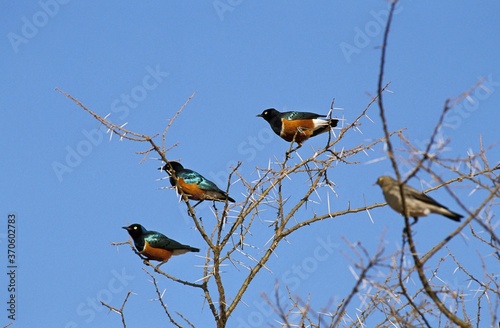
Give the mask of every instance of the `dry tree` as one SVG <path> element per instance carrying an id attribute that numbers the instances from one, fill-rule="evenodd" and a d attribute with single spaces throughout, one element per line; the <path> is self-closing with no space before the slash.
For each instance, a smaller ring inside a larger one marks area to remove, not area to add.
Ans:
<path id="1" fill-rule="evenodd" d="M 420 149 L 409 141 L 403 129 L 389 131 L 387 123 L 390 110 L 384 108 L 384 94 L 389 84 L 384 81 L 385 56 L 392 17 L 397 0 L 391 6 L 384 36 L 377 92 L 351 122 L 330 133 L 326 143 L 306 157 L 290 145 L 289 151 L 269 161 L 267 167 L 257 167 L 251 179 L 240 173 L 241 162 L 234 166 L 224 187 L 226 192 L 236 183 L 245 190 L 243 200 L 235 204 L 224 203 L 218 207 L 213 207 L 214 224 L 205 222 L 191 205 L 186 197 L 182 197 L 189 218 L 207 247 L 199 281 L 189 281 L 171 275 L 147 260 L 143 259 L 160 303 L 169 322 L 178 327 L 194 326 L 188 314 L 172 313 L 159 286 L 159 278 L 164 278 L 201 291 L 217 327 L 227 327 L 229 320 L 258 275 L 270 269 L 266 266 L 279 245 L 303 228 L 357 213 L 367 213 L 386 204 L 376 203 L 353 207 L 349 204 L 343 208 L 330 206 L 329 194 L 336 194 L 335 185 L 328 172 L 339 165 L 356 165 L 360 163 L 356 156 L 384 145 L 396 179 L 401 184 L 423 172 L 435 183 L 425 191 L 445 188 L 467 214 L 466 219 L 441 241 L 426 251 L 417 248 L 412 226 L 406 216 L 400 250 L 388 253 L 381 242 L 374 255 L 362 243 L 345 240 L 345 256 L 349 257 L 356 280 L 349 293 L 337 302 L 331 302 L 320 309 L 314 309 L 311 303 L 314 294 L 303 296 L 295 295 L 287 288 L 285 297 L 281 297 L 278 284 L 272 297 L 265 292 L 262 296 L 275 312 L 273 323 L 285 327 L 390 326 L 431 326 L 430 318 L 438 320 L 440 326 L 480 326 L 486 319 L 491 326 L 495 325 L 500 301 L 498 278 L 489 256 L 498 262 L 500 258 L 499 242 L 493 218 L 493 209 L 500 194 L 499 176 L 494 172 L 500 167 L 490 164 L 482 144 L 479 153 L 471 153 L 463 158 L 445 159 L 440 153 L 447 144 L 438 137 L 446 114 L 476 88 L 483 87 L 481 81 L 455 99 L 447 100 L 425 150 Z M 174 114 L 162 133 L 150 136 L 129 130 L 94 112 L 67 92 L 57 89 L 101 123 L 111 136 L 146 145 L 144 150 L 138 153 L 145 159 L 154 154 L 166 163 L 169 159 L 169 151 L 178 145 L 168 143 L 168 132 L 194 95 Z M 490 254 L 480 254 L 482 265 L 482 276 L 462 263 L 460 256 L 448 247 L 448 242 L 469 230 L 475 241 L 489 249 Z M 374 111 L 377 103 L 383 129 L 381 136 L 369 142 L 362 142 L 350 148 L 342 147 L 342 141 L 353 132 L 359 131 L 362 120 L 372 121 L 367 112 Z M 442 267 L 451 263 L 456 266 L 456 271 L 477 286 L 476 312 L 472 313 L 464 291 L 453 287 L 440 278 Z M 482 193 L 482 202 L 473 208 L 466 206 L 454 193 L 450 186 L 461 181 L 469 181 L 472 193 Z M 125 308 L 130 292 L 119 308 L 103 303 L 107 308 L 121 316 L 123 326 L 127 327 Z M 252 231 L 263 228 L 269 236 L 264 245 L 256 245 Z M 231 267 L 240 284 L 226 285 L 223 271 Z M 294 179 L 304 181 L 301 188 L 294 188 L 292 198 L 287 182 Z M 113 243 L 118 246 L 127 244 L 140 256 L 129 241 Z M 394 139 L 403 144 L 403 149 L 395 149 Z M 455 177 L 442 179 L 442 171 Z M 352 305 L 355 299 L 361 301 L 359 306 Z M 330 115 L 336 109 L 332 100 Z"/>

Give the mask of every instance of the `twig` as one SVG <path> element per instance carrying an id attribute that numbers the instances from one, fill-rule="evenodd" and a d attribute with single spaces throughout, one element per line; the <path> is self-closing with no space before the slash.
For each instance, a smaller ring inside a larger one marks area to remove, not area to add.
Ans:
<path id="1" fill-rule="evenodd" d="M 174 325 L 179 328 L 183 327 L 175 321 L 171 315 L 166 305 L 163 300 L 163 294 L 165 293 L 160 292 L 156 279 L 151 273 L 144 269 L 142 270 L 151 277 L 153 285 L 154 285 L 156 293 L 158 297 L 158 299 L 157 299 L 160 303 L 170 322 Z"/>
<path id="2" fill-rule="evenodd" d="M 101 300 L 100 301 L 101 304 L 106 307 L 111 311 L 116 313 L 120 315 L 123 327 L 126 328 L 126 325 L 124 313 L 124 309 L 125 305 L 128 300 L 129 296 L 133 292 L 129 291 L 126 296 L 120 308 L 119 309 L 111 306 L 107 304 Z"/>

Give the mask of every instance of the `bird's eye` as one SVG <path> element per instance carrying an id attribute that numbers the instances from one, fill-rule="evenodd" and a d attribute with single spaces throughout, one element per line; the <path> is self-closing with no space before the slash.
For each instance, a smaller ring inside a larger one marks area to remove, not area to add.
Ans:
<path id="1" fill-rule="evenodd" d="M 263 114 L 263 115 L 267 115 L 268 113 L 266 110 Z"/>
<path id="2" fill-rule="evenodd" d="M 133 226 L 135 227 L 132 229 L 137 230 L 137 226 Z"/>

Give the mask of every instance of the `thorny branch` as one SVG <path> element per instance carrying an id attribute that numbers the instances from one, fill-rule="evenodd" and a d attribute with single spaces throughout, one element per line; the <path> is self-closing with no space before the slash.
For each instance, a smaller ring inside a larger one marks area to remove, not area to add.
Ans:
<path id="1" fill-rule="evenodd" d="M 446 113 L 451 109 L 450 104 L 450 100 L 447 100 L 438 122 L 433 132 L 428 145 L 421 158 L 406 179 L 402 180 L 399 168 L 396 161 L 394 149 L 388 131 L 387 122 L 381 89 L 384 73 L 386 52 L 389 32 L 395 7 L 398 0 L 392 2 L 385 30 L 380 65 L 379 82 L 378 80 L 379 92 L 379 103 L 380 115 L 383 125 L 383 129 L 386 136 L 387 148 L 388 156 L 392 164 L 396 178 L 399 183 L 400 195 L 402 202 L 402 209 L 405 219 L 405 227 L 403 233 L 409 245 L 411 255 L 414 261 L 416 271 L 427 295 L 434 303 L 441 313 L 445 314 L 446 317 L 455 324 L 461 327 L 468 327 L 471 325 L 464 321 L 446 307 L 432 288 L 427 277 L 424 272 L 424 262 L 420 258 L 416 248 L 412 233 L 412 227 L 410 223 L 406 208 L 405 198 L 403 192 L 403 185 L 421 169 L 434 143 L 435 138 L 444 120 Z M 455 230 L 455 234 L 450 235 L 445 241 L 446 242 L 461 231 L 463 227 L 475 217 L 471 215 L 460 227 Z M 401 284 L 402 289 L 413 308 L 418 310 L 412 301 L 410 296 L 406 294 L 405 286 Z M 429 325 L 422 313 L 418 311 L 419 315 L 425 322 L 428 327 Z M 489 202 L 493 195 L 490 195 L 489 199 L 485 200 L 485 204 Z M 444 243 L 435 249 L 441 249 Z M 481 210 L 482 206 L 477 209 L 477 213 Z"/>
<path id="2" fill-rule="evenodd" d="M 110 311 L 114 312 L 120 315 L 123 327 L 126 328 L 126 325 L 124 313 L 124 309 L 125 305 L 128 300 L 129 296 L 133 293 L 130 291 L 129 291 L 126 296 L 120 308 L 119 309 L 111 306 L 107 304 L 101 300 L 100 302 L 103 306 L 107 307 Z"/>

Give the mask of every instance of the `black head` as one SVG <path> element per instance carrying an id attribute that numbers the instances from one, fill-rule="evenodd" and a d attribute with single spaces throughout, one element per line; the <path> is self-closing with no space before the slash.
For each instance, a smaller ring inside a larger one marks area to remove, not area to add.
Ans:
<path id="1" fill-rule="evenodd" d="M 135 223 L 136 224 L 132 224 L 126 227 L 121 227 L 126 230 L 127 230 L 131 237 L 135 239 L 136 238 L 140 236 L 147 231 L 142 225 Z"/>
<path id="2" fill-rule="evenodd" d="M 168 172 L 170 169 L 171 168 L 175 171 L 182 170 L 184 167 L 179 163 L 175 161 L 169 161 L 168 163 L 158 169 L 164 171 Z"/>
<path id="3" fill-rule="evenodd" d="M 271 108 L 264 110 L 262 113 L 257 115 L 257 117 L 261 117 L 265 119 L 266 121 L 270 121 L 273 117 L 277 116 L 280 112 L 278 111 L 274 108 Z"/>

